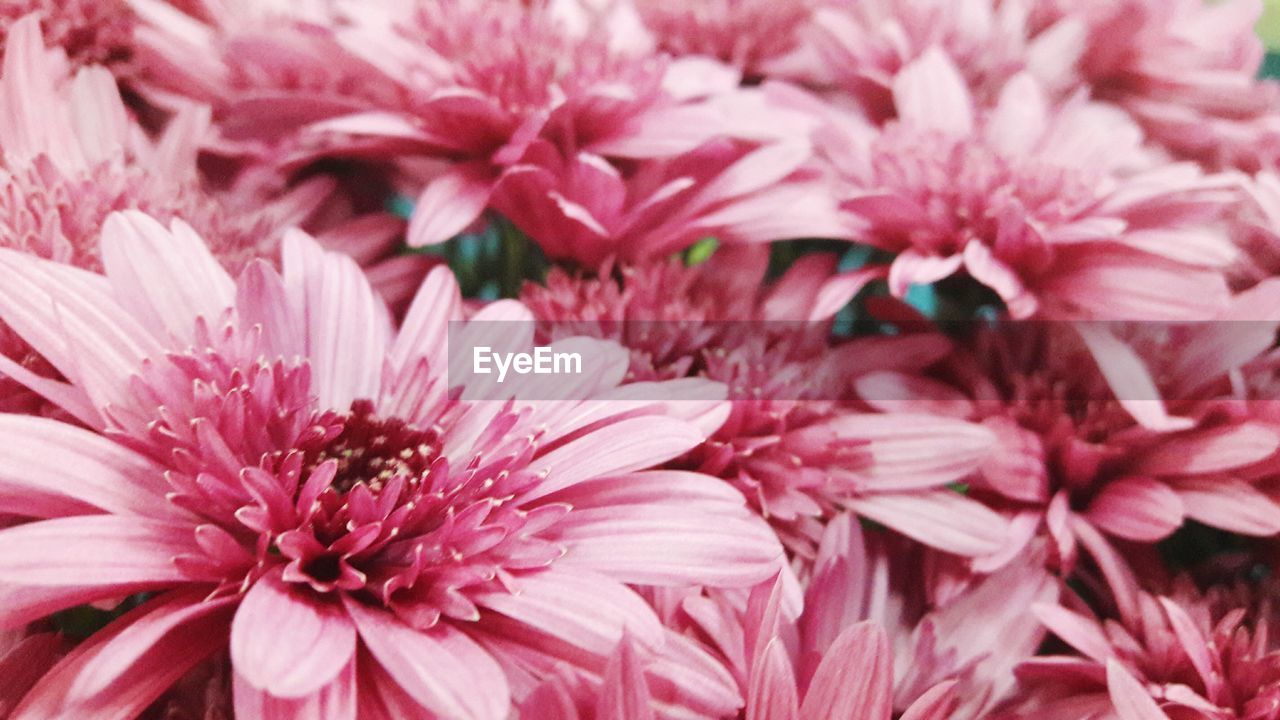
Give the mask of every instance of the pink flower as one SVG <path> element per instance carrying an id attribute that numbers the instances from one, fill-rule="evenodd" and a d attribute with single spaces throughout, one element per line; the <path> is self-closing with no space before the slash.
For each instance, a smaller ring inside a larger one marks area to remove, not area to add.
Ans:
<path id="1" fill-rule="evenodd" d="M 1030 718 L 1072 720 L 1110 711 L 1122 720 L 1165 720 L 1171 718 L 1244 718 L 1272 720 L 1280 716 L 1280 655 L 1270 632 L 1277 620 L 1274 605 L 1275 581 L 1267 580 L 1259 584 L 1242 581 L 1199 588 L 1186 577 L 1180 577 L 1162 594 L 1143 593 L 1137 597 L 1139 616 L 1130 621 L 1100 616 L 1080 607 L 1037 606 L 1035 611 L 1048 628 L 1069 647 L 1070 652 L 1031 659 L 1017 671 L 1025 688 L 1018 703 L 997 717 L 1003 720 Z"/>
<path id="2" fill-rule="evenodd" d="M 891 373 L 872 374 L 855 381 L 860 396 L 888 413 L 902 407 L 932 406 L 939 413 L 980 423 L 998 437 L 998 449 L 971 480 L 969 495 L 1012 517 L 1011 545 L 1003 552 L 975 563 L 980 572 L 1006 561 L 1038 535 L 1052 539 L 1053 563 L 1070 574 L 1082 549 L 1090 555 L 1111 584 L 1127 584 L 1113 541 L 1152 544 L 1168 537 L 1189 519 L 1243 535 L 1265 537 L 1280 533 L 1280 506 L 1268 481 L 1280 446 L 1280 428 L 1268 412 L 1270 401 L 1253 401 L 1242 393 L 1241 377 L 1274 343 L 1276 323 L 1262 319 L 1274 301 L 1276 285 L 1268 282 L 1234 299 L 1231 309 L 1212 322 L 1177 325 L 1096 323 L 1008 325 L 979 333 L 939 376 L 948 382 Z M 1132 620 L 1137 608 L 1124 604 L 1123 616 Z"/>
<path id="3" fill-rule="evenodd" d="M 1275 166 L 1280 159 L 1280 84 L 1257 78 L 1266 51 L 1255 29 L 1263 10 L 1263 0 L 1233 0 L 1209 4 L 1196 0 L 1094 0 L 1086 2 L 1047 0 L 1039 10 L 1048 19 L 1066 18 L 1084 30 L 1078 66 L 1081 81 L 1090 87 L 1093 97 L 1120 105 L 1142 125 L 1152 141 L 1159 143 L 1178 156 L 1214 166 L 1235 166 L 1250 170 Z"/>
<path id="4" fill-rule="evenodd" d="M 240 268 L 256 257 L 275 258 L 284 228 L 306 224 L 328 246 L 340 248 L 373 267 L 380 288 L 392 301 L 406 294 L 405 281 L 414 282 L 425 274 L 425 259 L 386 259 L 403 231 L 403 223 L 388 214 L 362 214 L 339 192 L 338 183 L 321 175 L 290 188 L 273 178 L 248 177 L 220 192 L 208 189 L 197 167 L 198 146 L 208 130 L 207 111 L 189 106 L 178 112 L 158 141 L 151 141 L 127 109 L 109 72 L 99 66 L 85 66 L 71 73 L 61 48 L 46 49 L 41 41 L 38 17 L 30 14 L 12 26 L 5 45 L 0 104 L 12 109 L 0 122 L 4 174 L 0 179 L 0 246 L 89 269 L 100 269 L 99 235 L 103 221 L 112 211 L 140 209 L 162 219 L 183 217 L 206 238 L 214 255 L 229 268 Z M 28 347 L 0 326 L 0 355 L 40 373 L 42 365 Z M 18 396 L 7 378 L 0 378 L 0 402 L 6 410 L 34 408 L 30 395 Z"/>
<path id="5" fill-rule="evenodd" d="M 763 244 L 777 239 L 844 236 L 850 232 L 837 206 L 830 184 L 812 162 L 809 147 L 805 142 L 781 142 L 762 145 L 716 139 L 673 159 L 641 163 L 626 173 L 601 156 L 582 151 L 569 158 L 543 140 L 531 146 L 523 159 L 501 175 L 491 204 L 533 240 L 552 259 L 568 259 L 591 269 L 608 259 L 630 262 L 658 260 L 710 236 L 725 244 Z"/>
<path id="6" fill-rule="evenodd" d="M 216 66 L 199 74 L 217 79 L 216 86 L 196 85 L 234 136 L 284 144 L 294 165 L 334 154 L 395 160 L 405 172 L 405 190 L 419 197 L 408 239 L 414 247 L 441 242 L 466 229 L 487 208 L 503 170 L 521 161 L 530 144 L 541 137 L 571 155 L 581 151 L 616 159 L 670 157 L 692 149 L 718 134 L 725 121 L 701 100 L 710 89 L 738 84 L 732 71 L 668 63 L 657 55 L 616 50 L 598 33 L 576 33 L 543 3 L 490 2 L 486 0 L 430 0 L 344 14 L 311 24 L 305 13 L 275 10 L 243 28 L 208 26 L 177 12 L 147 12 L 150 28 L 142 37 L 156 51 L 155 73 L 176 93 L 193 81 L 188 75 L 211 63 Z"/>
<path id="7" fill-rule="evenodd" d="M 665 263 L 623 269 L 620 284 L 604 272 L 601 279 L 576 279 L 553 272 L 545 289 L 529 285 L 522 296 L 551 334 L 585 334 L 616 339 L 632 351 L 631 374 L 636 379 L 702 377 L 725 383 L 736 402 L 727 424 L 679 465 L 723 478 L 741 491 L 795 552 L 810 557 L 824 520 L 843 507 L 944 551 L 973 556 L 990 552 L 1004 543 L 1004 525 L 999 516 L 947 487 L 976 471 L 992 448 L 996 437 L 977 424 L 918 412 L 879 414 L 849 401 L 848 382 L 862 372 L 931 364 L 947 351 L 942 338 L 911 338 L 905 343 L 876 339 L 833 347 L 829 344 L 830 317 L 867 283 L 881 275 L 877 269 L 835 275 L 835 258 L 816 254 L 802 259 L 771 287 L 763 284 L 767 254 L 756 248 L 726 249 L 692 270 Z"/>
<path id="8" fill-rule="evenodd" d="M 1195 166 L 1159 164 L 1142 146 L 1142 134 L 1122 112 L 1075 97 L 1059 107 L 1051 104 L 1036 81 L 1024 74 L 1008 82 L 991 112 L 980 112 L 952 60 L 935 48 L 894 77 L 893 94 L 899 118 L 882 129 L 849 121 L 831 155 L 853 190 L 844 207 L 865 225 L 854 237 L 896 254 L 889 277 L 891 291 L 901 295 L 913 284 L 931 284 L 955 275 L 965 276 L 998 296 L 1014 317 L 1150 319 L 1182 320 L 1211 317 L 1227 304 L 1227 286 L 1221 272 L 1239 253 L 1217 221 L 1236 196 L 1221 180 L 1204 177 Z"/>
<path id="9" fill-rule="evenodd" d="M 679 4 L 665 3 L 658 0 L 633 0 L 634 9 L 659 48 L 676 56 L 694 55 L 714 58 L 742 71 L 748 79 L 756 79 L 779 72 L 785 73 L 789 66 L 802 62 L 797 56 L 804 56 L 815 12 L 822 3 L 817 0 L 696 0 Z"/>
<path id="10" fill-rule="evenodd" d="M 896 116 L 892 91 L 898 74 L 933 48 L 941 48 L 955 63 L 979 105 L 988 106 L 1003 85 L 1018 72 L 1031 71 L 1055 94 L 1079 81 L 1073 72 L 1083 31 L 1072 18 L 1038 18 L 1030 12 L 1035 3 L 1022 0 L 864 0 L 860 2 L 829 2 L 821 4 L 812 26 L 807 65 L 798 65 L 792 77 L 843 104 L 852 98 L 868 115 L 880 122 Z"/>
<path id="11" fill-rule="evenodd" d="M 893 705 L 900 713 L 930 694 L 930 687 L 953 681 L 957 700 L 954 718 L 985 718 L 990 710 L 1014 690 L 1013 667 L 1034 655 L 1045 635 L 1029 609 L 1032 604 L 1057 602 L 1061 583 L 1043 569 L 1043 550 L 1034 547 L 989 575 L 962 584 L 953 581 L 955 559 L 884 533 L 863 532 L 850 515 L 839 515 L 827 525 L 807 588 L 804 613 L 800 620 L 800 668 L 807 674 L 838 644 L 841 630 L 857 621 L 870 621 L 888 633 L 897 661 L 893 666 Z"/>
<path id="12" fill-rule="evenodd" d="M 105 277 L 12 251 L 1 251 L 0 317 L 66 376 L 68 383 L 21 377 L 78 419 L 79 425 L 26 416 L 0 415 L 0 491 L 8 510 L 32 521 L 0 532 L 0 624 L 13 625 L 75 605 L 144 592 L 151 597 L 82 644 L 32 688 L 14 718 L 133 716 L 197 663 L 229 647 L 237 717 L 502 717 L 541 677 L 567 667 L 587 681 L 598 681 L 624 629 L 632 634 L 663 697 L 687 713 L 728 714 L 740 702 L 725 671 L 683 639 L 664 630 L 647 604 L 625 584 L 745 586 L 776 573 L 781 554 L 777 541 L 722 482 L 695 473 L 646 470 L 687 452 L 705 437 L 692 418 L 714 415 L 721 402 L 623 403 L 608 400 L 625 367 L 625 353 L 599 341 L 581 340 L 603 364 L 584 381 L 582 401 L 462 401 L 450 385 L 444 346 L 449 323 L 461 319 L 461 301 L 451 275 L 437 269 L 420 290 L 398 334 L 354 261 L 324 252 L 300 233 L 285 239 L 283 276 L 263 262 L 252 263 L 233 281 L 190 227 L 176 221 L 168 230 L 139 212 L 110 217 L 102 235 Z M 525 308 L 509 300 L 484 307 L 476 320 L 528 320 Z M 499 347 L 528 348 L 533 325 L 525 336 L 505 330 L 488 341 Z"/>

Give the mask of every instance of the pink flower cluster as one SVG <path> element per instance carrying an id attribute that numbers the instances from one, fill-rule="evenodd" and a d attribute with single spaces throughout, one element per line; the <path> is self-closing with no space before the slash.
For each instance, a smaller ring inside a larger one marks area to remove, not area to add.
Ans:
<path id="1" fill-rule="evenodd" d="M 0 0 L 0 720 L 1280 720 L 1280 178 L 1280 83 L 1262 78 L 1257 0 Z M 481 379 L 470 349 L 537 352 L 585 358 L 586 372 Z"/>

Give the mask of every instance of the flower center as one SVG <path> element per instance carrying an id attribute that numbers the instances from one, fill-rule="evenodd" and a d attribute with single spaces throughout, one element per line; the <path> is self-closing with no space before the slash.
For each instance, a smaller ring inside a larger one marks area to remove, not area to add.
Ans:
<path id="1" fill-rule="evenodd" d="M 439 451 L 437 432 L 430 429 L 424 430 L 397 418 L 380 418 L 373 414 L 373 404 L 366 399 L 354 402 L 349 414 L 321 421 L 321 425 L 340 426 L 341 430 L 320 448 L 307 448 L 307 466 L 312 469 L 330 460 L 337 461 L 337 470 L 330 486 L 344 495 L 361 483 L 378 494 L 395 478 L 400 478 L 406 489 L 417 489 L 427 475 Z"/>

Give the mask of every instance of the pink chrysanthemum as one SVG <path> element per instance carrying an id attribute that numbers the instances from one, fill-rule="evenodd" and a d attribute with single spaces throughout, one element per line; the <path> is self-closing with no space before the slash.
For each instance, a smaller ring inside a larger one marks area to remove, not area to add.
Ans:
<path id="1" fill-rule="evenodd" d="M 632 5 L 658 48 L 677 56 L 691 55 L 715 58 L 742 71 L 747 79 L 763 78 L 796 62 L 791 58 L 804 53 L 805 32 L 813 22 L 815 10 L 820 6 L 819 0 L 695 0 L 678 4 L 653 0 L 631 0 Z"/>
<path id="2" fill-rule="evenodd" d="M 1050 103 L 1035 80 L 1023 74 L 1008 82 L 991 112 L 979 112 L 952 59 L 933 49 L 898 74 L 892 85 L 899 118 L 882 129 L 850 122 L 831 155 L 853 189 L 845 207 L 865 224 L 855 237 L 896 254 L 889 276 L 891 291 L 901 295 L 913 284 L 930 284 L 961 273 L 996 293 L 1016 319 L 1034 316 L 1181 320 L 1211 317 L 1227 303 L 1227 287 L 1221 271 L 1239 255 L 1219 219 L 1237 195 L 1224 181 L 1204 177 L 1193 165 L 1159 164 L 1142 146 L 1142 134 L 1122 112 L 1077 97 L 1058 107 Z"/>
<path id="3" fill-rule="evenodd" d="M 1188 577 L 1178 577 L 1164 593 L 1140 593 L 1134 600 L 1140 614 L 1129 620 L 1099 616 L 1087 610 L 1041 605 L 1035 612 L 1072 654 L 1060 653 L 1030 660 L 1017 671 L 1025 689 L 1014 707 L 998 716 L 1002 720 L 1074 720 L 1084 717 L 1118 717 L 1124 720 L 1163 720 L 1187 718 L 1222 720 L 1275 720 L 1280 717 L 1280 651 L 1274 638 L 1276 582 L 1272 579 L 1256 582 L 1238 581 L 1199 589 Z"/>
<path id="4" fill-rule="evenodd" d="M 3 77 L 0 81 L 0 104 L 9 109 L 0 123 L 0 149 L 3 153 L 3 171 L 0 175 L 0 246 L 89 269 L 100 269 L 99 234 L 104 219 L 116 210 L 139 209 L 164 220 L 182 216 L 207 240 L 214 255 L 228 268 L 238 269 L 256 257 L 275 257 L 283 228 L 301 224 L 319 232 L 319 239 L 374 267 L 380 288 L 392 299 L 406 294 L 404 278 L 421 279 L 424 259 L 387 259 L 404 223 L 385 213 L 357 215 L 354 207 L 343 199 L 336 182 L 320 176 L 288 189 L 282 183 L 246 182 L 218 192 L 206 187 L 196 165 L 199 145 L 207 130 L 207 113 L 191 106 L 178 113 L 159 140 L 152 142 L 130 115 L 109 72 L 98 66 L 82 67 L 71 75 L 61 49 L 45 49 L 35 14 L 13 24 L 4 53 Z M 0 355 L 38 371 L 40 359 L 0 326 Z M 30 400 L 0 390 L 0 405 L 8 410 L 31 406 Z"/>
<path id="5" fill-rule="evenodd" d="M 1031 70 L 1056 93 L 1076 81 L 1073 70 L 1082 31 L 1070 18 L 1057 23 L 1043 17 L 1034 23 L 1027 0 L 863 0 L 859 2 L 823 2 L 814 21 L 807 63 L 794 66 L 793 77 L 841 102 L 852 100 L 867 114 L 880 122 L 896 116 L 892 94 L 896 76 L 932 48 L 942 48 L 956 63 L 968 87 L 983 106 L 995 98 L 1001 86 L 1019 72 Z"/>
<path id="6" fill-rule="evenodd" d="M 771 601 L 782 605 L 775 610 L 783 652 L 773 662 L 785 658 L 802 688 L 810 684 L 824 662 L 834 662 L 843 634 L 858 623 L 868 623 L 887 634 L 895 661 L 889 665 L 889 705 L 898 713 L 906 712 L 942 684 L 954 686 L 951 720 L 978 720 L 1011 693 L 1014 687 L 1013 668 L 1034 654 L 1045 634 L 1030 605 L 1057 601 L 1060 582 L 1043 569 L 1039 552 L 1031 552 L 977 582 L 957 585 L 948 581 L 952 559 L 883 531 L 865 532 L 848 513 L 834 517 L 825 529 L 816 560 L 807 575 L 802 615 L 794 620 L 785 593 Z M 654 603 L 667 625 L 701 641 L 728 666 L 749 696 L 761 679 L 761 672 L 776 674 L 780 667 L 761 667 L 751 645 L 759 629 L 762 599 L 758 592 L 744 601 L 740 590 L 709 593 L 696 590 L 659 590 Z M 866 671 L 855 664 L 849 672 Z"/>
<path id="7" fill-rule="evenodd" d="M 1077 71 L 1096 99 L 1117 103 L 1141 123 L 1149 137 L 1177 155 L 1213 166 L 1235 166 L 1250 170 L 1275 166 L 1280 159 L 1280 86 L 1275 81 L 1257 79 L 1266 50 L 1255 29 L 1263 10 L 1263 0 L 1231 0 L 1207 3 L 1200 0 L 1044 0 L 1037 9 L 1044 21 L 1072 21 L 1083 29 Z"/>
<path id="8" fill-rule="evenodd" d="M 979 422 L 997 435 L 999 449 L 973 478 L 969 494 L 1012 516 L 1015 539 L 1006 551 L 978 564 L 1004 562 L 1038 534 L 1052 539 L 1053 563 L 1070 573 L 1083 547 L 1111 583 L 1123 583 L 1113 539 L 1148 544 L 1165 539 L 1189 519 L 1252 537 L 1280 533 L 1280 505 L 1259 469 L 1272 468 L 1280 442 L 1280 428 L 1262 412 L 1269 404 L 1239 399 L 1241 369 L 1273 345 L 1276 323 L 1250 318 L 1274 302 L 1275 284 L 1267 284 L 1237 298 L 1231 311 L 1212 322 L 1183 325 L 1034 324 L 981 331 L 965 356 L 957 355 L 947 376 L 954 386 L 888 372 L 857 379 L 857 390 L 872 404 L 890 411 L 901 406 L 933 405 L 939 412 Z"/>
<path id="9" fill-rule="evenodd" d="M 737 401 L 727 423 L 704 445 L 683 460 L 681 465 L 727 479 L 770 521 L 791 549 L 810 556 L 824 520 L 842 506 L 940 549 L 965 555 L 983 555 L 1003 543 L 1004 527 L 997 514 L 947 488 L 976 469 L 991 448 L 995 437 L 975 424 L 921 413 L 876 414 L 847 402 L 849 377 L 872 369 L 905 368 L 924 359 L 926 365 L 947 350 L 940 338 L 856 342 L 833 348 L 828 341 L 830 317 L 879 272 L 873 270 L 834 275 L 834 257 L 816 254 L 800 261 L 773 286 L 763 286 L 765 253 L 752 249 L 718 251 L 707 264 L 689 270 L 671 262 L 622 270 L 621 278 L 583 279 L 553 273 L 546 288 L 529 285 L 522 296 L 552 333 L 580 333 L 615 338 L 632 351 L 631 373 L 637 378 L 704 377 L 726 384 Z"/>
<path id="10" fill-rule="evenodd" d="M 0 624 L 13 625 L 75 605 L 144 592 L 149 598 L 79 646 L 31 690 L 14 718 L 132 717 L 195 664 L 229 647 L 237 717 L 502 718 L 542 675 L 568 668 L 585 682 L 597 682 L 625 628 L 637 639 L 657 694 L 690 713 L 731 714 L 739 700 L 727 674 L 691 644 L 664 630 L 645 601 L 625 585 L 751 585 L 776 572 L 782 551 L 774 537 L 719 480 L 689 472 L 645 471 L 697 446 L 721 402 L 623 403 L 606 399 L 625 369 L 625 352 L 598 341 L 583 340 L 600 363 L 580 388 L 589 401 L 465 401 L 450 386 L 444 343 L 449 323 L 461 319 L 461 299 L 447 270 L 434 271 L 415 299 L 398 334 L 356 265 L 298 234 L 285 240 L 283 275 L 256 261 L 234 282 L 190 228 L 177 221 L 170 230 L 132 211 L 110 217 L 102 235 L 105 277 L 12 251 L 0 251 L 0 315 L 69 380 L 67 384 L 24 377 L 83 425 L 16 415 L 0 415 L 0 491 L 7 509 L 32 521 L 0 532 Z M 528 320 L 521 305 L 504 301 L 486 307 L 477 320 Z M 520 350 L 533 341 L 529 338 L 502 331 L 493 344 Z"/>
<path id="11" fill-rule="evenodd" d="M 502 170 L 520 161 L 530 144 L 541 137 L 572 155 L 580 151 L 616 158 L 668 157 L 691 149 L 718 134 L 725 121 L 699 101 L 709 86 L 724 86 L 724 72 L 681 72 L 657 55 L 618 51 L 597 33 L 575 33 L 544 3 L 479 0 L 419 0 L 312 24 L 304 16 L 278 11 L 245 28 L 207 26 L 179 13 L 148 13 L 149 29 L 140 37 L 155 53 L 153 75 L 169 78 L 171 92 L 184 93 L 194 69 L 212 63 L 215 67 L 201 74 L 218 79 L 215 87 L 196 85 L 236 135 L 261 140 L 293 139 L 289 161 L 294 164 L 333 154 L 396 159 L 407 174 L 407 191 L 419 196 L 409 235 L 410 245 L 419 246 L 445 241 L 474 222 L 488 205 Z"/>

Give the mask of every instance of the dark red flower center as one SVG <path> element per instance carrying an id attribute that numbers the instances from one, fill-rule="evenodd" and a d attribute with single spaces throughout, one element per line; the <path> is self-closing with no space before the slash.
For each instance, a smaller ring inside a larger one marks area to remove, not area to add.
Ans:
<path id="1" fill-rule="evenodd" d="M 438 435 L 433 429 L 423 429 L 397 418 L 382 418 L 374 415 L 372 402 L 360 400 L 353 403 L 350 413 L 343 416 L 334 416 L 321 424 L 342 428 L 319 448 L 307 448 L 307 468 L 312 469 L 330 460 L 337 461 L 337 472 L 330 486 L 343 495 L 362 483 L 376 494 L 382 491 L 393 478 L 400 477 L 406 488 L 417 488 L 426 476 L 438 454 Z"/>

